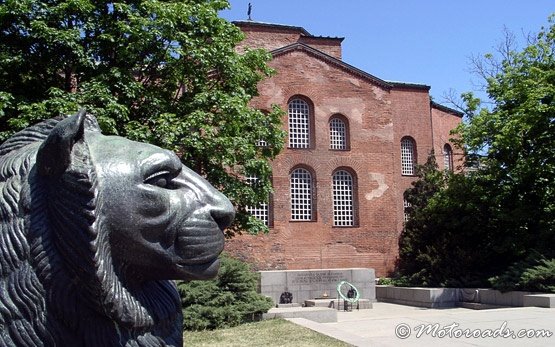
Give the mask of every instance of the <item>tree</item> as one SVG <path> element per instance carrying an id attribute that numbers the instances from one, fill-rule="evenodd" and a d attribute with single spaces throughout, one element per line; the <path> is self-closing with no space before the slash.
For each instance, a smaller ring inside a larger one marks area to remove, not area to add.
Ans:
<path id="1" fill-rule="evenodd" d="M 418 180 L 404 193 L 406 201 L 410 203 L 409 216 L 399 242 L 400 256 L 398 264 L 398 270 L 405 283 L 410 285 L 471 287 L 488 285 L 488 279 L 506 268 L 514 258 L 515 254 L 512 250 L 502 246 L 505 235 L 494 217 L 497 211 L 495 207 L 490 205 L 490 197 L 494 192 L 487 178 L 474 174 L 455 174 L 438 170 L 433 153 L 424 165 L 417 168 Z"/>
<path id="2" fill-rule="evenodd" d="M 264 227 L 245 212 L 244 207 L 262 202 L 269 195 L 271 169 L 268 162 L 283 148 L 284 135 L 280 123 L 281 112 L 277 107 L 264 113 L 248 106 L 249 100 L 257 94 L 257 82 L 272 72 L 266 64 L 270 56 L 264 50 L 251 50 L 239 55 L 233 48 L 243 37 L 238 28 L 217 16 L 219 11 L 229 6 L 226 0 L 136 0 L 123 2 L 78 0 L 39 1 L 35 0 L 7 0 L 0 3 L 0 140 L 4 140 L 12 133 L 33 123 L 62 114 L 75 113 L 81 106 L 96 115 L 104 132 L 154 144 L 177 152 L 185 164 L 204 176 L 230 198 L 240 211 L 230 234 L 238 230 L 258 231 Z M 257 176 L 257 185 L 250 185 L 242 179 L 246 176 Z M 263 139 L 265 146 L 256 146 Z"/>
<path id="3" fill-rule="evenodd" d="M 433 240 L 435 232 L 431 231 L 427 228 L 429 217 L 426 210 L 431 198 L 441 190 L 444 182 L 442 173 L 438 169 L 437 162 L 433 153 L 429 155 L 425 164 L 416 167 L 416 175 L 418 179 L 412 183 L 413 187 L 406 190 L 404 194 L 404 199 L 408 204 L 406 212 L 409 216 L 402 234 L 399 240 L 399 251 L 400 255 L 398 265 L 398 270 L 404 275 L 408 277 L 409 284 L 424 284 L 430 282 L 429 275 L 431 271 L 430 264 L 430 258 L 426 253 L 423 248 L 428 246 L 429 240 Z"/>
<path id="4" fill-rule="evenodd" d="M 470 93 L 463 94 L 468 121 L 459 126 L 460 143 L 468 153 L 467 162 L 479 157 L 479 165 L 474 172 L 451 175 L 442 181 L 433 165 L 428 163 L 413 188 L 407 191 L 406 200 L 413 204 L 409 219 L 400 240 L 400 253 L 399 270 L 411 284 L 430 285 L 481 286 L 489 283 L 502 290 L 516 289 L 554 291 L 555 282 L 555 125 L 555 25 L 551 18 L 551 28 L 543 28 L 537 36 L 528 40 L 528 46 L 520 51 L 513 48 L 513 37 L 506 34 L 506 44 L 501 46 L 501 60 L 489 53 L 483 60 L 474 59 L 475 69 L 485 80 L 492 107 L 480 109 L 480 101 Z"/>
<path id="5" fill-rule="evenodd" d="M 486 79 L 488 94 L 494 105 L 491 109 L 476 110 L 477 101 L 470 93 L 465 96 L 474 111 L 469 114 L 469 121 L 460 127 L 460 134 L 469 151 L 484 154 L 481 160 L 482 169 L 481 176 L 488 177 L 497 194 L 491 196 L 490 204 L 498 207 L 497 220 L 506 235 L 506 246 L 517 250 L 518 257 L 523 259 L 533 250 L 551 258 L 555 256 L 554 245 L 555 239 L 555 24 L 552 16 L 550 28 L 543 28 L 535 38 L 529 39 L 529 45 L 521 51 L 512 50 L 509 39 L 501 61 L 497 61 L 494 55 L 487 55 L 479 70 Z"/>

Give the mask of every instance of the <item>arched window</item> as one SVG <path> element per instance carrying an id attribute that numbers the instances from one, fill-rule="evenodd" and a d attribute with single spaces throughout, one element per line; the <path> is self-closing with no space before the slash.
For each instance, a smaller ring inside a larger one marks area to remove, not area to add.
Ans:
<path id="1" fill-rule="evenodd" d="M 348 150 L 348 128 L 346 122 L 338 116 L 334 116 L 329 123 L 330 145 L 330 149 L 335 150 Z"/>
<path id="2" fill-rule="evenodd" d="M 415 171 L 414 172 L 416 161 L 416 146 L 415 142 L 412 138 L 408 137 L 404 137 L 401 141 L 401 161 L 402 175 L 414 175 Z"/>
<path id="3" fill-rule="evenodd" d="M 263 222 L 267 226 L 271 226 L 270 213 L 270 197 L 268 197 L 268 201 L 260 204 L 256 206 L 247 206 L 246 209 L 249 213 Z M 255 185 L 259 179 L 254 176 L 250 176 L 245 179 L 251 185 Z"/>
<path id="4" fill-rule="evenodd" d="M 354 181 L 352 176 L 347 170 L 338 170 L 333 175 L 332 182 L 333 198 L 333 218 L 334 226 L 355 226 L 354 194 Z"/>
<path id="5" fill-rule="evenodd" d="M 453 171 L 453 152 L 451 147 L 449 144 L 445 144 L 443 149 L 444 169 L 448 171 Z"/>
<path id="6" fill-rule="evenodd" d="M 310 109 L 307 102 L 299 98 L 295 98 L 290 101 L 288 105 L 289 142 L 289 148 L 310 148 Z"/>
<path id="7" fill-rule="evenodd" d="M 309 221 L 313 219 L 313 202 L 312 198 L 313 192 L 313 181 L 311 173 L 307 170 L 303 168 L 298 168 L 291 172 L 290 181 L 291 209 L 291 219 L 295 221 Z"/>

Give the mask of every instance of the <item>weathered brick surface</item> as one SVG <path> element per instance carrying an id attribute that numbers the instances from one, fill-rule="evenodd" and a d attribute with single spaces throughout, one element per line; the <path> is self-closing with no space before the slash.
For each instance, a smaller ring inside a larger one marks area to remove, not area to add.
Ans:
<path id="1" fill-rule="evenodd" d="M 329 55 L 338 59 L 341 59 L 341 43 L 342 39 L 334 38 L 309 37 L 304 36 L 299 37 L 299 42 L 308 45 L 317 49 Z"/>
<path id="2" fill-rule="evenodd" d="M 411 136 L 417 142 L 418 162 L 422 164 L 433 147 L 440 154 L 445 141 L 449 140 L 449 130 L 462 120 L 459 116 L 431 106 L 427 87 L 419 85 L 384 84 L 350 70 L 339 64 L 301 49 L 293 49 L 275 56 L 270 65 L 278 71 L 276 75 L 259 84 L 260 95 L 252 101 L 252 106 L 267 110 L 274 103 L 286 110 L 291 97 L 300 96 L 309 99 L 312 105 L 314 149 L 285 149 L 273 163 L 273 226 L 269 234 L 256 236 L 242 235 L 228 241 L 227 250 L 252 263 L 260 270 L 366 267 L 375 268 L 377 276 L 383 276 L 393 269 L 398 253 L 398 238 L 403 226 L 403 193 L 415 178 L 401 176 L 400 142 L 402 137 Z M 333 217 L 331 175 L 339 167 L 347 168 L 355 174 L 357 222 L 357 227 L 333 227 Z M 299 165 L 310 168 L 315 174 L 316 210 L 315 220 L 308 222 L 291 222 L 289 174 Z M 249 25 L 245 45 L 273 48 L 294 43 L 295 30 L 285 30 L 278 35 L 264 27 L 259 33 Z M 350 147 L 348 151 L 329 150 L 329 118 L 335 114 L 341 114 L 348 120 Z M 330 51 L 335 48 L 336 40 L 330 40 Z M 287 115 L 283 120 L 283 126 L 287 131 Z M 340 58 L 340 49 L 335 55 Z M 321 43 L 326 40 L 315 40 Z"/>
<path id="3" fill-rule="evenodd" d="M 434 150 L 439 168 L 444 170 L 443 149 L 445 144 L 450 144 L 453 151 L 453 165 L 456 172 L 462 170 L 463 162 L 463 155 L 462 151 L 452 144 L 452 140 L 455 136 L 450 134 L 451 130 L 457 127 L 460 123 L 460 119 L 447 112 L 439 110 L 436 108 L 432 108 L 433 135 L 434 137 Z"/>
<path id="4" fill-rule="evenodd" d="M 246 22 L 238 22 L 245 36 L 245 38 L 239 47 L 240 52 L 244 47 L 257 48 L 263 48 L 270 51 L 296 43 L 302 43 L 315 48 L 337 59 L 341 59 L 341 43 L 344 38 L 325 37 L 313 36 L 300 27 L 284 26 L 245 21 Z"/>

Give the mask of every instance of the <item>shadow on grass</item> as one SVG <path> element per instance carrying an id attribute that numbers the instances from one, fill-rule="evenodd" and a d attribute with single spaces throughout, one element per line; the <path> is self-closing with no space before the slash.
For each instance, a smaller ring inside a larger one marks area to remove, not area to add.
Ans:
<path id="1" fill-rule="evenodd" d="M 253 323 L 249 323 L 232 328 L 208 331 L 191 332 L 187 330 L 184 334 L 184 346 L 205 347 L 223 346 L 228 347 L 246 347 L 253 346 L 276 347 L 280 346 L 295 347 L 347 347 L 351 345 L 292 323 L 283 319 L 274 319 Z"/>

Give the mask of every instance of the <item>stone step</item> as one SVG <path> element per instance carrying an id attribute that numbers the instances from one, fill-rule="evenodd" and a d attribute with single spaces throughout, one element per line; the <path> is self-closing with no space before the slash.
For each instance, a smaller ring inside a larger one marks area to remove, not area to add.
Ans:
<path id="1" fill-rule="evenodd" d="M 305 307 L 325 307 L 339 309 L 343 309 L 344 305 L 344 300 L 340 299 L 316 299 L 312 300 L 305 300 Z M 372 309 L 372 302 L 368 299 L 359 299 L 358 304 L 356 303 L 352 304 L 352 310 L 353 309 Z M 351 304 L 348 303 L 349 308 L 351 308 Z"/>
<path id="2" fill-rule="evenodd" d="M 496 305 L 477 303 L 471 302 L 457 302 L 456 305 L 458 307 L 476 310 L 482 310 L 493 309 L 506 308 L 506 306 L 502 306 Z"/>
<path id="3" fill-rule="evenodd" d="M 287 304 L 277 304 L 276 307 L 279 308 L 289 308 L 300 307 L 302 306 L 298 303 L 291 303 Z"/>
<path id="4" fill-rule="evenodd" d="M 284 318 L 304 318 L 315 322 L 322 323 L 330 323 L 337 322 L 337 310 L 335 309 L 323 307 L 295 307 L 291 308 L 271 308 L 268 312 L 263 314 L 263 319 Z"/>

